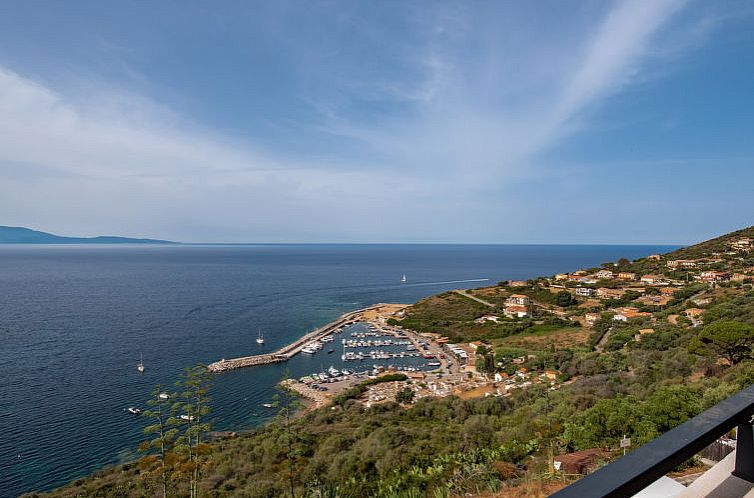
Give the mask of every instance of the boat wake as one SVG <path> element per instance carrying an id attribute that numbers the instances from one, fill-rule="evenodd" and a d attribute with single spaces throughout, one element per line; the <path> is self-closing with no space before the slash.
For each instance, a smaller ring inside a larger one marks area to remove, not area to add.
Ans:
<path id="1" fill-rule="evenodd" d="M 408 286 L 419 286 L 440 285 L 461 283 L 482 282 L 491 280 L 488 278 L 477 278 L 475 279 L 454 280 L 450 281 L 426 282 L 421 282 L 417 283 L 405 284 Z"/>

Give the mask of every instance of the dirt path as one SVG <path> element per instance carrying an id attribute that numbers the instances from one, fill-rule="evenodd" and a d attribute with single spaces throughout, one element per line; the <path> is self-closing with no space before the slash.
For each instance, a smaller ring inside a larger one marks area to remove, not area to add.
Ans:
<path id="1" fill-rule="evenodd" d="M 454 290 L 454 292 L 460 295 L 468 298 L 478 302 L 486 306 L 491 307 L 495 307 L 495 305 L 494 304 L 477 297 L 470 294 L 462 290 Z"/>

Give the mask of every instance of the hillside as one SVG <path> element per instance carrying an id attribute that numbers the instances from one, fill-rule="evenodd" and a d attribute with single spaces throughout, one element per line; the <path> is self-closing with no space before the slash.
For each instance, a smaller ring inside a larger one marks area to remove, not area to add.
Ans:
<path id="1" fill-rule="evenodd" d="M 173 244 L 174 242 L 163 240 L 140 238 L 134 238 L 114 236 L 80 237 L 71 237 L 61 236 L 22 227 L 18 227 L 0 226 L 0 244 L 118 244 L 122 243 L 155 244 Z"/>
<path id="2" fill-rule="evenodd" d="M 291 420 L 288 393 L 281 393 L 280 416 L 265 427 L 243 434 L 231 434 L 204 446 L 193 461 L 185 442 L 171 439 L 163 468 L 154 444 L 146 446 L 143 460 L 107 469 L 48 494 L 31 496 L 75 497 L 162 496 L 161 477 L 164 468 L 169 496 L 187 496 L 192 470 L 201 497 L 239 496 L 362 497 L 543 496 L 601 463 L 621 456 L 619 441 L 628 435 L 636 448 L 754 382 L 754 252 L 747 229 L 665 255 L 606 263 L 602 267 L 473 289 L 468 294 L 449 292 L 425 299 L 388 321 L 398 328 L 422 334 L 430 344 L 443 345 L 448 356 L 463 362 L 453 351 L 465 351 L 470 359 L 464 366 L 465 380 L 425 397 L 429 386 L 450 383 L 450 370 L 420 378 L 373 380 L 332 398 L 328 405 Z M 594 456 L 584 468 L 548 474 L 548 454 L 566 462 L 572 454 Z M 374 394 L 389 385 L 395 397 L 376 402 Z M 683 468 L 701 465 L 692 460 Z"/>
<path id="3" fill-rule="evenodd" d="M 722 253 L 732 250 L 731 244 L 737 240 L 745 238 L 754 240 L 754 226 L 751 226 L 690 246 L 675 251 L 668 256 L 679 259 L 707 257 L 716 253 Z"/>

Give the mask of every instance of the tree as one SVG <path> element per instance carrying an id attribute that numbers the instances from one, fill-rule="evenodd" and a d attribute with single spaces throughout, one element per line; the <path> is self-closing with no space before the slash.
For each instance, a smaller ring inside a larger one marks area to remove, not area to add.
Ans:
<path id="1" fill-rule="evenodd" d="M 754 327 L 747 324 L 735 321 L 723 321 L 714 323 L 706 327 L 696 336 L 692 339 L 689 345 L 689 351 L 695 354 L 724 357 L 732 364 L 736 364 L 746 359 L 752 358 L 752 347 L 754 343 Z"/>
<path id="2" fill-rule="evenodd" d="M 601 399 L 572 422 L 567 422 L 564 438 L 569 445 L 577 449 L 584 449 L 596 446 L 609 445 L 616 445 L 625 434 L 641 445 L 657 436 L 657 427 L 635 398 L 620 396 L 611 399 Z"/>
<path id="3" fill-rule="evenodd" d="M 293 417 L 301 406 L 300 400 L 288 387 L 290 376 L 287 368 L 283 373 L 281 381 L 276 387 L 279 393 L 274 396 L 274 405 L 278 410 L 276 425 L 280 428 L 283 441 L 287 448 L 286 455 L 288 484 L 291 498 L 295 498 L 295 476 L 293 464 L 297 456 L 294 445 L 297 437 L 292 425 Z"/>
<path id="4" fill-rule="evenodd" d="M 405 404 L 413 402 L 415 392 L 409 387 L 407 386 L 397 392 L 395 398 L 397 403 L 403 403 Z"/>
<path id="5" fill-rule="evenodd" d="M 142 414 L 153 422 L 144 429 L 145 434 L 154 436 L 151 440 L 145 441 L 140 445 L 140 451 L 147 452 L 152 450 L 157 452 L 153 455 L 148 455 L 141 459 L 140 463 L 148 467 L 156 460 L 159 464 L 158 473 L 161 481 L 163 498 L 168 497 L 168 474 L 176 460 L 173 450 L 178 432 L 176 427 L 179 423 L 175 417 L 170 416 L 173 409 L 173 399 L 175 395 L 164 391 L 158 384 L 152 391 L 152 398 L 146 403 L 151 407 Z"/>
<path id="6" fill-rule="evenodd" d="M 650 418 L 655 424 L 660 432 L 664 432 L 682 423 L 698 414 L 702 408 L 700 400 L 700 396 L 698 392 L 683 385 L 674 385 L 659 388 L 648 398 L 646 405 L 646 410 Z"/>
<path id="7" fill-rule="evenodd" d="M 173 406 L 173 412 L 178 414 L 177 419 L 183 430 L 176 440 L 177 449 L 185 453 L 185 469 L 189 477 L 190 489 L 190 498 L 197 498 L 199 490 L 198 486 L 205 457 L 209 450 L 209 446 L 203 442 L 203 435 L 210 430 L 211 426 L 206 419 L 210 411 L 208 393 L 211 380 L 211 375 L 205 366 L 199 365 L 184 371 L 176 385 L 179 389 L 178 400 Z"/>
<path id="8" fill-rule="evenodd" d="M 567 307 L 572 305 L 576 303 L 576 299 L 567 291 L 563 290 L 556 294 L 555 303 L 558 306 L 563 307 Z"/>

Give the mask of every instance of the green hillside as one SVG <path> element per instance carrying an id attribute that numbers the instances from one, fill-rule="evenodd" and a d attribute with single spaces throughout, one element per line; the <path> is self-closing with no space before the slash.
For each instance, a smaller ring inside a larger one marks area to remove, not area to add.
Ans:
<path id="1" fill-rule="evenodd" d="M 198 467 L 188 465 L 184 445 L 176 443 L 174 456 L 167 460 L 168 496 L 189 496 L 190 472 L 198 472 L 198 496 L 392 497 L 509 496 L 539 496 L 565 485 L 578 476 L 547 473 L 549 455 L 597 448 L 606 460 L 620 456 L 619 440 L 628 435 L 635 446 L 650 440 L 754 382 L 754 252 L 749 248 L 730 249 L 730 243 L 754 235 L 752 227 L 668 254 L 634 261 L 624 260 L 580 272 L 469 290 L 469 294 L 486 303 L 452 292 L 422 300 L 393 322 L 407 329 L 462 345 L 472 341 L 483 341 L 470 366 L 468 386 L 458 386 L 450 395 L 369 405 L 361 397 L 367 387 L 337 397 L 331 404 L 290 421 L 287 410 L 266 427 L 211 442 L 197 452 Z M 153 447 L 140 461 L 106 469 L 48 494 L 29 496 L 90 497 L 162 496 L 161 468 Z M 433 379 L 394 381 L 411 390 Z M 681 270 L 671 262 L 679 259 L 694 260 Z M 523 306 L 527 316 L 512 314 Z"/>

